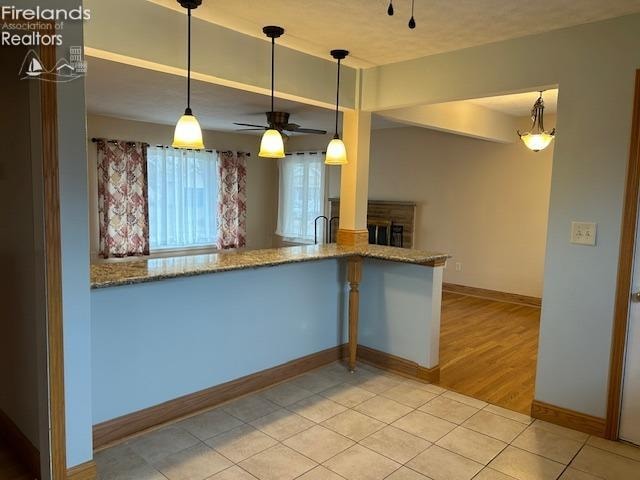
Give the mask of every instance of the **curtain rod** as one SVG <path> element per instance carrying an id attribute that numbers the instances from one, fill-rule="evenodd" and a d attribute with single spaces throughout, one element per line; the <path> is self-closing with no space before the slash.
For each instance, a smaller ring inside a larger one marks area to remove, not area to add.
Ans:
<path id="1" fill-rule="evenodd" d="M 292 152 L 284 154 L 286 155 L 301 155 L 310 154 L 312 155 L 317 154 L 321 154 L 325 155 L 326 153 L 326 151 L 319 152 L 315 151 L 307 151 L 309 152 L 304 151 L 302 152 Z"/>
<path id="2" fill-rule="evenodd" d="M 104 141 L 110 143 L 115 143 L 124 142 L 128 144 L 142 143 L 143 145 L 150 146 L 150 144 L 143 142 L 130 141 L 126 141 L 115 139 L 108 139 L 92 137 L 91 140 L 94 144 L 100 141 Z M 161 148 L 171 148 L 173 147 L 158 144 L 154 147 Z M 251 156 L 251 153 L 249 152 L 238 151 L 237 153 L 243 154 L 247 156 Z M 215 150 L 206 149 L 205 152 L 214 152 Z M 221 152 L 231 152 L 231 150 L 221 150 Z M 194 150 L 192 149 L 184 149 L 187 150 Z"/>
<path id="3" fill-rule="evenodd" d="M 91 140 L 94 143 L 98 143 L 96 142 L 103 141 L 109 143 L 115 143 L 124 142 L 128 144 L 132 144 L 139 143 L 149 146 L 149 144 L 145 142 L 139 142 L 127 140 L 111 139 L 100 138 L 92 137 Z"/>

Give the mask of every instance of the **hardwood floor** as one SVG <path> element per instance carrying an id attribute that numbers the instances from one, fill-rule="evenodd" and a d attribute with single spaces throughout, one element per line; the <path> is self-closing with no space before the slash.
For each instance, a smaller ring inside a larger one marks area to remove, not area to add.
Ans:
<path id="1" fill-rule="evenodd" d="M 507 303 L 445 292 L 443 296 L 440 346 L 440 385 L 457 392 L 517 411 L 528 414 L 533 400 L 538 340 L 540 308 Z"/>
<path id="2" fill-rule="evenodd" d="M 14 454 L 1 436 L 0 438 L 0 479 L 3 480 L 34 480 L 33 479 L 28 470 Z"/>

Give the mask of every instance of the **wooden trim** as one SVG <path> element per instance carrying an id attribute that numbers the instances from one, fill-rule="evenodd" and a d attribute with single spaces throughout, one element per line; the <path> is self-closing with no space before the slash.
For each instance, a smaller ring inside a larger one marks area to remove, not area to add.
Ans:
<path id="1" fill-rule="evenodd" d="M 542 298 L 511 293 L 492 290 L 468 286 L 449 283 L 443 283 L 443 291 L 493 300 L 502 302 L 519 304 L 528 306 L 541 307 Z"/>
<path id="2" fill-rule="evenodd" d="M 87 462 L 71 468 L 67 469 L 67 480 L 95 480 L 97 477 L 97 468 L 96 464 L 93 460 L 88 462 Z"/>
<path id="3" fill-rule="evenodd" d="M 41 82 L 42 151 L 43 155 L 44 209 L 44 246 L 47 304 L 46 309 L 48 338 L 49 400 L 51 475 L 53 480 L 64 479 L 66 475 L 66 446 L 63 337 L 62 302 L 60 216 L 59 177 L 58 168 L 57 94 L 57 84 L 52 82 Z M 45 65 L 56 65 L 56 52 L 55 47 L 40 46 L 40 57 Z"/>
<path id="4" fill-rule="evenodd" d="M 369 234 L 368 230 L 355 230 L 339 229 L 337 233 L 336 242 L 340 245 L 353 246 L 357 247 L 364 246 L 368 245 Z"/>
<path id="5" fill-rule="evenodd" d="M 358 344 L 358 359 L 365 363 L 367 363 L 377 367 L 406 377 L 431 383 L 435 383 L 439 382 L 440 374 L 440 367 L 438 366 L 431 368 L 423 367 L 412 361 L 375 349 Z"/>
<path id="6" fill-rule="evenodd" d="M 632 285 L 633 267 L 640 187 L 640 70 L 636 70 L 636 75 L 634 104 L 629 159 L 625 191 L 617 279 L 610 363 L 605 437 L 614 440 L 618 440 L 620 411 L 626 339 L 628 326 L 629 304 Z"/>
<path id="7" fill-rule="evenodd" d="M 0 437 L 6 438 L 6 444 L 10 446 L 18 457 L 34 478 L 40 478 L 41 469 L 40 464 L 40 454 L 38 448 L 31 443 L 31 442 L 4 411 L 0 410 Z"/>
<path id="8" fill-rule="evenodd" d="M 601 437 L 605 436 L 605 419 L 578 412 L 546 403 L 538 400 L 534 400 L 531 409 L 531 416 L 538 419 L 593 435 Z"/>
<path id="9" fill-rule="evenodd" d="M 343 358 L 345 354 L 345 345 L 340 345 L 250 375 L 219 385 L 187 395 L 132 413 L 94 425 L 93 430 L 93 443 L 95 449 L 100 449 L 131 436 L 165 423 L 193 414 L 239 397 L 273 385 L 321 366 Z"/>

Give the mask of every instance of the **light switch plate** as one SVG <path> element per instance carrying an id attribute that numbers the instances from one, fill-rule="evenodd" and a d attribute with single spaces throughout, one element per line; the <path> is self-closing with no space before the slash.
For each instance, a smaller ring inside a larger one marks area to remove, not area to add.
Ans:
<path id="1" fill-rule="evenodd" d="M 574 222 L 571 223 L 571 243 L 581 245 L 596 246 L 597 224 L 592 222 Z"/>

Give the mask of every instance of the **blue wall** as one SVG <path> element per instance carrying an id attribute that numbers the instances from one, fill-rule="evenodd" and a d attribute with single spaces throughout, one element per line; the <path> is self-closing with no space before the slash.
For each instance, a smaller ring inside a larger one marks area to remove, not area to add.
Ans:
<path id="1" fill-rule="evenodd" d="M 91 294 L 92 324 L 93 422 L 98 423 L 299 358 L 344 343 L 347 338 L 347 288 L 345 282 L 346 261 L 342 260 L 319 261 L 174 279 L 134 285 L 93 290 Z M 433 268 L 387 262 L 365 261 L 362 286 L 361 343 L 420 362 L 428 355 Z"/>

